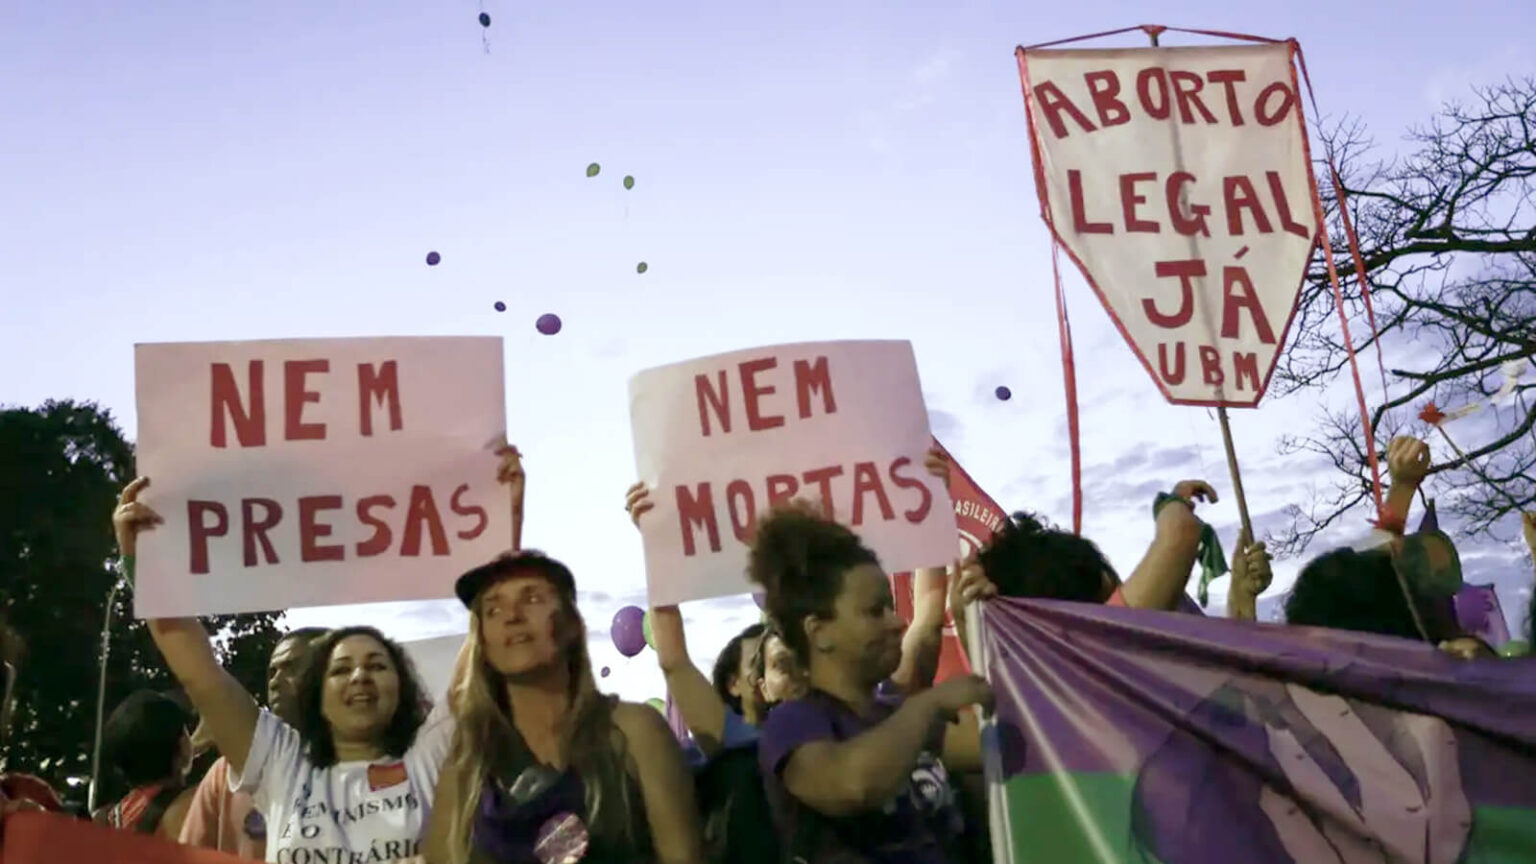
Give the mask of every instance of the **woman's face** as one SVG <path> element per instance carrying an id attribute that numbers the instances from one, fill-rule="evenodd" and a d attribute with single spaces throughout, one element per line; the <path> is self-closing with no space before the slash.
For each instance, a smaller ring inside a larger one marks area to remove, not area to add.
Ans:
<path id="1" fill-rule="evenodd" d="M 571 636 L 562 625 L 564 619 L 562 602 L 555 588 L 541 574 L 511 575 L 487 588 L 480 598 L 479 611 L 481 647 L 489 665 L 503 676 L 512 676 L 550 667 L 562 659 Z"/>
<path id="2" fill-rule="evenodd" d="M 844 572 L 842 590 L 834 602 L 834 618 L 821 622 L 811 640 L 815 656 L 853 670 L 872 687 L 895 672 L 899 664 L 904 623 L 896 611 L 888 580 L 881 568 L 873 564 L 862 564 Z"/>
<path id="3" fill-rule="evenodd" d="M 322 687 L 322 714 L 336 739 L 356 742 L 377 740 L 388 727 L 399 705 L 400 680 L 399 671 L 386 647 L 370 635 L 356 634 L 345 638 L 336 643 L 329 657 Z"/>
<path id="4" fill-rule="evenodd" d="M 767 636 L 763 648 L 763 674 L 761 685 L 763 700 L 769 706 L 803 696 L 807 689 L 804 674 L 794 655 L 782 639 L 775 635 Z"/>
<path id="5" fill-rule="evenodd" d="M 761 708 L 761 683 L 756 668 L 762 637 L 743 637 L 740 642 L 740 651 L 736 673 L 729 686 L 729 692 L 743 702 L 744 709 L 751 702 L 755 708 Z"/>

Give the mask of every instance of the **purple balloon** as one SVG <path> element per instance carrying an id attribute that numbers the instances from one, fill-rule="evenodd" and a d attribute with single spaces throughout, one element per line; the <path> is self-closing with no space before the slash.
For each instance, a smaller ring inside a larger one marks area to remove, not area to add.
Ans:
<path id="1" fill-rule="evenodd" d="M 608 677 L 610 674 L 610 667 L 605 666 L 600 669 L 600 676 L 604 678 Z"/>
<path id="2" fill-rule="evenodd" d="M 755 603 L 760 610 L 765 610 L 765 606 L 766 598 L 764 592 L 753 592 L 752 597 Z"/>
<path id="3" fill-rule="evenodd" d="M 426 257 L 426 263 L 430 266 L 435 266 L 440 263 L 441 257 L 437 251 L 430 251 Z"/>
<path id="4" fill-rule="evenodd" d="M 998 386 L 995 391 L 996 398 L 1003 401 L 1011 400 L 1011 390 L 1006 386 Z"/>
<path id="5" fill-rule="evenodd" d="M 558 315 L 551 313 L 546 313 L 537 318 L 536 327 L 539 332 L 545 335 L 554 335 L 560 332 L 562 326 L 562 322 Z"/>
<path id="6" fill-rule="evenodd" d="M 506 309 L 506 304 L 502 301 L 496 301 L 494 304 L 494 309 L 498 312 L 504 312 Z"/>
<path id="7" fill-rule="evenodd" d="M 626 606 L 618 611 L 613 618 L 610 633 L 615 648 L 625 657 L 633 657 L 639 654 L 646 646 L 644 635 L 644 610 L 634 606 Z"/>

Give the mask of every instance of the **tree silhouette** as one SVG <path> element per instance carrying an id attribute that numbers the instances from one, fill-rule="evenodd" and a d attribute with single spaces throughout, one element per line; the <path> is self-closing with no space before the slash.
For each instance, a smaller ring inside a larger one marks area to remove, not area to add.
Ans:
<path id="1" fill-rule="evenodd" d="M 1445 104 L 1428 124 L 1410 130 L 1406 155 L 1386 160 L 1372 158 L 1373 145 L 1360 125 L 1345 123 L 1322 135 L 1332 148 L 1348 199 L 1372 293 L 1377 330 L 1388 357 L 1389 399 L 1369 392 L 1377 381 L 1376 350 L 1327 169 L 1319 178 L 1339 275 L 1345 287 L 1345 308 L 1367 386 L 1378 455 L 1394 433 L 1427 431 L 1413 422 L 1428 401 L 1447 409 L 1487 401 L 1503 384 L 1502 366 L 1509 361 L 1528 362 L 1536 352 L 1536 79 L 1527 78 L 1475 89 L 1473 100 Z M 1468 533 L 1486 533 L 1507 514 L 1536 507 L 1536 375 L 1526 375 L 1506 404 L 1480 412 L 1478 421 L 1457 425 L 1458 455 L 1432 467 L 1448 511 L 1461 517 Z M 1293 507 L 1291 527 L 1270 541 L 1280 552 L 1299 553 L 1316 534 L 1371 497 L 1371 479 L 1358 411 L 1351 398 L 1348 409 L 1326 411 L 1311 434 L 1284 438 L 1281 451 L 1323 455 L 1337 471 L 1337 480 L 1305 507 Z M 1274 379 L 1279 395 L 1328 386 L 1348 367 L 1332 290 L 1321 258 L 1303 285 L 1293 329 L 1294 345 L 1282 358 Z"/>
<path id="2" fill-rule="evenodd" d="M 26 646 L 16 685 L 17 706 L 4 754 L 8 769 L 39 774 L 69 799 L 84 799 L 94 734 L 103 615 L 109 592 L 116 579 L 116 548 L 109 519 L 119 491 L 133 476 L 133 452 L 108 412 L 90 403 L 51 401 L 36 409 L 0 408 L 0 601 Z M 142 621 L 133 620 L 131 591 L 123 590 L 116 599 L 106 694 L 107 711 L 131 691 L 145 687 L 168 691 L 177 688 Z M 280 633 L 278 612 L 206 618 L 210 632 L 219 633 L 217 652 L 234 675 L 253 693 L 264 694 L 266 660 Z"/>

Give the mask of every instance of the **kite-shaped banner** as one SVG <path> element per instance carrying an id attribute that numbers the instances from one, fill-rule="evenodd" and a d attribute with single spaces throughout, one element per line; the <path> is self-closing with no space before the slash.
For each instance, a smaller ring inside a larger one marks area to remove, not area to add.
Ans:
<path id="1" fill-rule="evenodd" d="M 1283 346 L 1303 276 L 1318 239 L 1316 197 L 1290 43 L 1268 45 L 1094 50 L 1020 50 L 1019 57 L 1043 216 L 1091 285 L 1165 397 L 1174 403 L 1252 407 L 1260 401 Z"/>

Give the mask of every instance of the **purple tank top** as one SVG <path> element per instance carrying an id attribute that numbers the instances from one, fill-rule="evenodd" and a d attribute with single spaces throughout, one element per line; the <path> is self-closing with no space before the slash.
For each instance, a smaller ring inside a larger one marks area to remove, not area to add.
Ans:
<path id="1" fill-rule="evenodd" d="M 584 784 L 574 770 L 560 773 L 537 765 L 522 774 L 509 788 L 494 780 L 488 781 L 483 790 L 473 832 L 474 844 L 478 853 L 499 864 L 575 864 L 585 858 L 591 842 L 583 817 L 586 808 Z"/>

